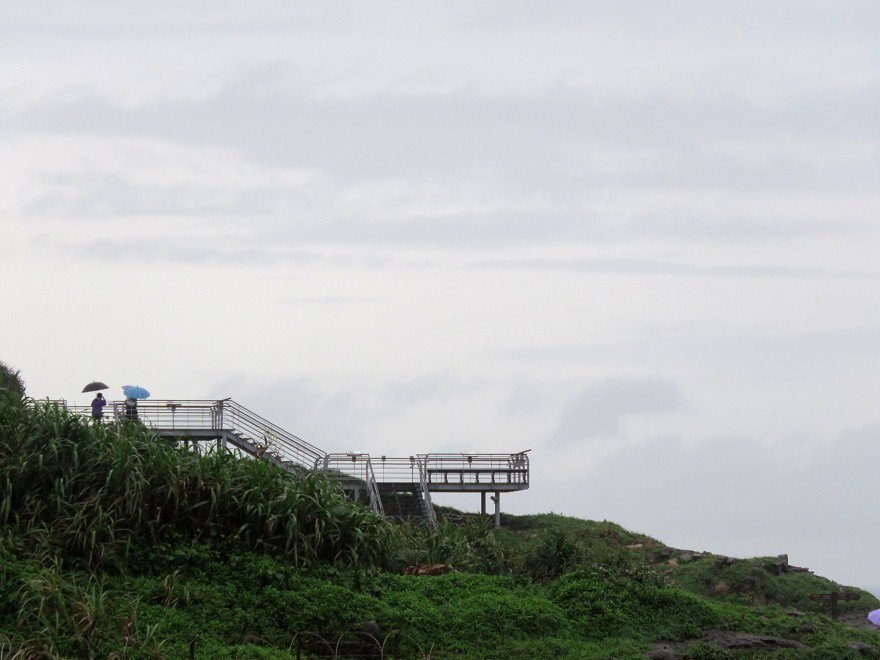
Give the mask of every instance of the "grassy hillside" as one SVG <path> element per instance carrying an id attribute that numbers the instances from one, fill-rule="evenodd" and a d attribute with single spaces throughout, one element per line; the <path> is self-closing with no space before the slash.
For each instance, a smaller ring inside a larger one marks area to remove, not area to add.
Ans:
<path id="1" fill-rule="evenodd" d="M 835 585 L 808 573 L 771 573 L 778 568 L 762 559 L 718 564 L 712 556 L 692 557 L 613 524 L 548 515 L 503 517 L 504 529 L 494 532 L 485 521 L 442 508 L 439 534 L 417 527 L 394 525 L 346 499 L 325 480 L 315 475 L 292 476 L 269 464 L 218 454 L 199 456 L 132 424 L 121 431 L 94 427 L 57 409 L 24 405 L 17 396 L 0 405 L 0 658 L 16 657 L 285 658 L 337 648 L 349 656 L 377 642 L 400 657 L 643 657 L 650 651 L 694 658 L 760 654 L 783 657 L 860 657 L 880 654 L 877 635 L 828 620 L 803 595 Z M 404 575 L 426 564 L 442 564 L 438 575 Z M 865 612 L 880 605 L 868 594 L 851 607 Z M 761 645 L 751 650 L 729 649 L 746 641 Z"/>

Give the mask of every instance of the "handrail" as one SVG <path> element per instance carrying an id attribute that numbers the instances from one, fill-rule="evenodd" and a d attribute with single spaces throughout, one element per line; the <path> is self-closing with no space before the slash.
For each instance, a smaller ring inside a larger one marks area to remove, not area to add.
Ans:
<path id="1" fill-rule="evenodd" d="M 370 458 L 367 456 L 367 471 L 368 475 L 367 482 L 368 489 L 371 505 L 375 511 L 376 511 L 384 516 L 384 507 L 378 487 Z"/>
<path id="2" fill-rule="evenodd" d="M 494 484 L 499 477 L 505 485 L 518 485 L 527 488 L 529 481 L 529 460 L 526 451 L 514 454 L 502 454 L 432 453 L 423 455 L 428 485 L 435 483 L 448 483 L 449 474 L 457 475 L 459 484 Z"/>
<path id="3" fill-rule="evenodd" d="M 372 510 L 384 514 L 384 509 L 369 454 L 353 453 L 333 453 L 325 455 L 323 459 L 316 461 L 315 468 L 326 472 L 336 481 L 353 490 L 362 489 L 367 493 Z"/>
<path id="4" fill-rule="evenodd" d="M 426 515 L 428 523 L 432 530 L 437 531 L 438 527 L 436 515 L 433 505 L 429 488 L 428 487 L 427 473 L 423 459 L 418 461 L 419 467 L 419 482 L 424 502 Z"/>
<path id="5" fill-rule="evenodd" d="M 399 457 L 390 457 L 383 455 L 379 457 L 373 457 L 374 470 L 376 474 L 377 483 L 417 483 L 419 479 L 419 456 Z"/>
<path id="6" fill-rule="evenodd" d="M 124 401 L 112 401 L 108 407 L 116 423 L 136 419 L 155 429 L 166 433 L 176 431 L 227 431 L 260 450 L 260 456 L 267 454 L 278 462 L 295 464 L 305 467 L 311 467 L 317 459 L 323 459 L 325 452 L 233 401 L 227 400 L 192 400 L 138 401 L 136 406 L 129 408 Z M 68 406 L 72 411 L 82 414 L 91 414 L 90 406 Z"/>

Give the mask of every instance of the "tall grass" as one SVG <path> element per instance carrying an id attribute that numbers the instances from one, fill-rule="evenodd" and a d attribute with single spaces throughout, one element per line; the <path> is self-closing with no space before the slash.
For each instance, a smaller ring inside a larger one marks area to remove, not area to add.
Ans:
<path id="1" fill-rule="evenodd" d="M 388 562 L 390 525 L 371 511 L 347 500 L 329 481 L 317 474 L 294 476 L 265 461 L 239 459 L 224 449 L 202 456 L 158 436 L 140 425 L 129 425 L 118 431 L 112 426 L 91 426 L 87 421 L 46 403 L 28 407 L 0 400 L 0 526 L 14 533 L 34 552 L 47 553 L 90 568 L 120 566 L 135 545 L 154 544 L 180 537 L 233 543 L 247 549 L 283 555 L 300 568 L 322 561 L 345 565 L 384 565 Z"/>
<path id="2" fill-rule="evenodd" d="M 2 361 L 0 361 L 0 398 L 9 398 L 14 400 L 18 400 L 25 395 L 25 385 L 20 372 Z"/>

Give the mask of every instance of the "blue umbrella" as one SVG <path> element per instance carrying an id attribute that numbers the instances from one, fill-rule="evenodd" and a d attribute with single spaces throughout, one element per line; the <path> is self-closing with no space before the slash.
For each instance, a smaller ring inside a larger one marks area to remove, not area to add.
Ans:
<path id="1" fill-rule="evenodd" d="M 150 392 L 144 388 L 137 386 L 127 386 L 122 388 L 124 393 L 127 398 L 140 399 L 145 399 L 150 396 Z"/>

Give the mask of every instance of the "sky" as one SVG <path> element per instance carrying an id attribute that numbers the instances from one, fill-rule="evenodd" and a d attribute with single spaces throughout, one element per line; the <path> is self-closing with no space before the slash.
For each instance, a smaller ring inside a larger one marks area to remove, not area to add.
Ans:
<path id="1" fill-rule="evenodd" d="M 676 547 L 739 556 L 788 554 L 791 562 L 850 585 L 880 587 L 878 481 L 880 462 L 880 265 L 880 6 L 875 2 L 443 2 L 6 2 L 0 3 L 0 286 L 6 319 L 0 330 L 0 358 L 21 370 L 31 395 L 88 403 L 80 388 L 91 380 L 147 386 L 158 399 L 230 397 L 324 449 L 406 456 L 427 451 L 531 451 L 532 488 L 501 500 L 512 513 L 552 512 L 618 523 Z M 435 501 L 478 510 L 480 499 L 436 496 Z"/>

